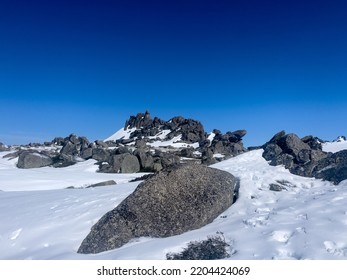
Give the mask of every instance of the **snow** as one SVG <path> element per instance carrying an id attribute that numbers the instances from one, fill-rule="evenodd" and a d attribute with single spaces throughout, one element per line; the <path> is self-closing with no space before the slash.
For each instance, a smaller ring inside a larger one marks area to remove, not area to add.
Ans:
<path id="1" fill-rule="evenodd" d="M 108 141 L 115 141 L 119 139 L 129 139 L 132 132 L 133 132 L 137 129 L 135 128 L 133 128 L 124 130 L 124 128 L 121 128 L 115 133 L 109 137 L 104 140 L 105 142 Z"/>
<path id="2" fill-rule="evenodd" d="M 146 137 L 149 139 L 154 139 L 154 140 L 158 139 L 159 140 L 149 143 L 146 144 L 149 146 L 155 148 L 164 147 L 168 147 L 170 146 L 176 148 L 184 148 L 191 147 L 195 148 L 195 149 L 199 147 L 199 143 L 198 142 L 190 144 L 185 143 L 181 141 L 182 135 L 179 135 L 169 140 L 164 141 L 164 140 L 171 131 L 172 130 L 166 129 L 168 130 L 164 130 L 160 131 L 157 135 Z M 115 141 L 119 139 L 130 139 L 130 135 L 134 130 L 135 132 L 136 128 L 128 129 L 124 130 L 123 128 L 119 130 L 114 134 L 105 140 L 106 141 Z"/>
<path id="3" fill-rule="evenodd" d="M 212 143 L 212 142 L 214 139 L 216 134 L 212 132 L 211 132 L 207 138 L 210 142 L 210 147 Z"/>
<path id="4" fill-rule="evenodd" d="M 148 146 L 155 147 L 155 148 L 162 147 L 166 147 L 170 146 L 176 148 L 184 148 L 191 147 L 195 148 L 199 147 L 199 143 L 198 142 L 190 144 L 189 144 L 182 142 L 181 141 L 182 135 L 178 135 L 178 136 L 172 138 L 172 139 L 165 141 L 156 141 L 152 143 L 147 143 Z"/>
<path id="5" fill-rule="evenodd" d="M 337 152 L 342 150 L 346 150 L 347 148 L 347 141 L 342 139 L 341 137 L 338 141 L 330 142 L 326 142 L 322 144 L 323 151 L 328 152 L 336 153 Z"/>
<path id="6" fill-rule="evenodd" d="M 104 181 L 113 180 L 118 183 L 124 183 L 137 177 L 141 176 L 141 174 L 115 174 L 97 173 L 98 166 L 94 164 L 97 162 L 91 159 L 86 161 L 80 162 L 74 165 L 68 167 L 62 168 L 45 167 L 28 169 L 20 169 L 16 167 L 17 159 L 7 160 L 2 157 L 9 152 L 0 152 L 0 190 L 5 191 L 25 191 L 44 190 L 63 189 L 69 187 L 81 188 Z"/>
<path id="7" fill-rule="evenodd" d="M 96 188 L 66 189 L 62 187 L 69 186 L 70 182 L 63 184 L 64 179 L 73 181 L 76 186 L 108 179 L 119 179 L 121 174 L 102 174 L 96 173 L 92 162 L 87 161 L 64 169 L 43 168 L 30 171 L 16 168 L 14 160 L 8 161 L 0 156 L 0 181 L 2 192 L 0 192 L 0 259 L 130 259 L 134 260 L 147 259 L 165 259 L 166 253 L 181 251 L 190 241 L 203 240 L 218 232 L 223 234 L 227 242 L 232 244 L 234 254 L 229 259 L 347 259 L 347 240 L 344 234 L 347 230 L 347 179 L 336 186 L 330 183 L 312 178 L 305 178 L 291 174 L 282 166 L 270 166 L 262 157 L 262 150 L 254 150 L 213 165 L 213 167 L 232 173 L 240 179 L 241 184 L 239 198 L 234 204 L 211 223 L 197 230 L 190 231 L 180 235 L 166 238 L 153 238 L 145 237 L 136 239 L 120 248 L 94 255 L 83 255 L 75 253 L 81 242 L 101 216 L 118 205 L 121 201 L 135 189 L 139 182 L 126 183 Z M 269 184 L 285 180 L 287 191 L 277 192 L 269 191 Z M 134 173 L 125 176 L 136 176 Z M 95 181 L 90 181 L 95 176 Z"/>

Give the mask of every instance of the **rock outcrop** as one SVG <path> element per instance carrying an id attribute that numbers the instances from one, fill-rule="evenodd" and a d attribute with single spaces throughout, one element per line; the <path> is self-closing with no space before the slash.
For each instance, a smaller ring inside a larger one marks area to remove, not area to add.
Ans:
<path id="1" fill-rule="evenodd" d="M 309 177 L 313 177 L 325 180 L 331 181 L 336 184 L 347 178 L 347 151 L 341 151 L 334 154 L 322 151 L 322 143 L 323 141 L 316 137 L 311 136 L 307 136 L 301 139 L 296 134 L 286 134 L 283 130 L 274 136 L 271 140 L 261 147 L 264 149 L 263 156 L 271 165 L 284 165 L 291 173 L 302 176 Z"/>
<path id="2" fill-rule="evenodd" d="M 347 179 L 347 150 L 343 150 L 332 154 L 331 154 L 325 158 L 319 161 L 314 172 L 314 176 L 317 178 L 326 180 L 331 181 L 335 184 L 337 184 L 341 182 L 342 181 Z"/>
<path id="3" fill-rule="evenodd" d="M 209 165 L 229 157 L 237 155 L 246 151 L 242 142 L 242 138 L 246 133 L 245 129 L 223 134 L 219 130 L 214 130 L 213 138 L 204 131 L 203 125 L 198 121 L 178 116 L 173 118 L 168 121 L 164 121 L 156 117 L 152 119 L 151 114 L 147 111 L 130 117 L 125 123 L 124 133 L 120 132 L 118 138 L 106 142 L 99 140 L 90 143 L 87 138 L 71 134 L 67 137 L 57 137 L 50 141 L 43 144 L 32 143 L 23 147 L 35 156 L 42 154 L 43 159 L 42 166 L 66 167 L 81 161 L 92 159 L 97 161 L 99 172 L 114 173 L 155 172 L 188 160 Z M 36 160 L 36 164 L 23 164 L 22 157 L 18 168 L 32 168 L 40 165 Z M 0 145 L 0 151 L 5 149 L 5 145 Z"/>
<path id="4" fill-rule="evenodd" d="M 17 166 L 19 168 L 29 169 L 30 168 L 38 168 L 48 166 L 52 164 L 53 160 L 48 156 L 42 153 L 29 151 L 23 151 L 23 152 L 19 154 Z"/>
<path id="5" fill-rule="evenodd" d="M 229 173 L 202 165 L 194 164 L 186 164 L 184 165 L 177 165 L 154 175 L 139 185 L 134 192 L 130 195 L 113 210 L 105 214 L 92 228 L 90 233 L 83 241 L 77 252 L 87 254 L 96 253 L 121 247 L 132 239 L 145 236 L 150 237 L 166 237 L 181 234 L 187 231 L 197 229 L 211 222 L 233 204 L 234 193 L 237 189 L 237 179 Z"/>

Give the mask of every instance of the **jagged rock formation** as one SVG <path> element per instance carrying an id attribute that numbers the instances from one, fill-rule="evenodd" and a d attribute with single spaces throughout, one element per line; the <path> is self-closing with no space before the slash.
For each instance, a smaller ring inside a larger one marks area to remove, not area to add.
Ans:
<path id="1" fill-rule="evenodd" d="M 334 182 L 336 184 L 340 183 L 342 181 L 347 179 L 347 150 L 343 150 L 332 154 L 330 153 L 327 157 L 319 161 L 317 166 L 314 175 L 317 178 L 322 179 Z"/>
<path id="2" fill-rule="evenodd" d="M 211 222 L 233 204 L 234 193 L 237 189 L 237 179 L 227 172 L 196 164 L 186 164 L 184 165 L 177 165 L 156 174 L 152 176 L 139 185 L 134 192 L 130 195 L 113 210 L 105 214 L 92 228 L 90 233 L 83 241 L 77 252 L 87 254 L 96 253 L 121 247 L 132 239 L 144 236 L 153 237 L 166 237 L 181 234 L 187 231 L 199 228 Z"/>
<path id="3" fill-rule="evenodd" d="M 331 181 L 337 184 L 343 180 L 347 179 L 347 151 L 341 151 L 334 154 L 322 151 L 322 143 L 323 141 L 316 137 L 311 136 L 307 136 L 301 139 L 296 134 L 286 134 L 283 130 L 274 136 L 271 140 L 262 146 L 264 150 L 263 155 L 264 158 L 269 161 L 270 165 L 284 165 L 291 173 L 302 176 L 309 177 L 313 177 Z"/>
<path id="4" fill-rule="evenodd" d="M 242 142 L 242 138 L 246 133 L 245 129 L 223 134 L 217 129 L 210 136 L 205 132 L 202 124 L 198 121 L 178 116 L 167 121 L 151 117 L 150 113 L 147 111 L 130 117 L 125 123 L 122 136 L 104 142 L 100 140 L 91 142 L 85 137 L 80 137 L 72 134 L 67 137 L 57 137 L 43 145 L 35 143 L 20 147 L 18 151 L 11 154 L 12 157 L 19 157 L 18 168 L 33 168 L 45 166 L 62 167 L 70 166 L 80 161 L 91 159 L 96 160 L 99 167 L 99 172 L 114 173 L 155 172 L 187 160 L 209 165 L 229 157 L 237 155 L 246 151 Z M 8 148 L 4 145 L 0 145 L 0 151 Z M 164 145 L 165 142 L 173 144 Z"/>

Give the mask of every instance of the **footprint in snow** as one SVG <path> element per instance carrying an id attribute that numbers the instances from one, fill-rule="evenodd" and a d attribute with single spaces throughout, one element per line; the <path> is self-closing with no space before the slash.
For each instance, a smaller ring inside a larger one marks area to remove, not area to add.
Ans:
<path id="1" fill-rule="evenodd" d="M 289 241 L 293 234 L 291 231 L 281 230 L 277 231 L 273 231 L 271 235 L 271 238 L 276 241 L 283 243 L 287 243 Z"/>
<path id="2" fill-rule="evenodd" d="M 256 227 L 260 226 L 264 226 L 267 225 L 267 220 L 269 219 L 269 215 L 263 215 L 265 216 L 255 217 L 251 217 L 253 218 L 243 220 L 243 223 L 247 226 Z"/>
<path id="3" fill-rule="evenodd" d="M 333 241 L 324 241 L 323 243 L 326 250 L 329 253 L 336 256 L 347 256 L 347 247 L 344 247 L 340 245 L 338 245 Z"/>

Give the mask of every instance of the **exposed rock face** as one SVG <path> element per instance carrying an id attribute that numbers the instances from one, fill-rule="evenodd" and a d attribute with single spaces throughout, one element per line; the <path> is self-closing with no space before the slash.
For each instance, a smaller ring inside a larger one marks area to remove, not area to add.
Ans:
<path id="1" fill-rule="evenodd" d="M 314 172 L 315 177 L 331 181 L 337 184 L 342 181 L 347 179 L 347 150 L 343 150 L 332 154 L 328 157 L 327 157 L 320 161 L 319 162 Z"/>
<path id="2" fill-rule="evenodd" d="M 129 120 L 127 120 L 124 127 L 127 128 L 134 128 L 134 127 L 138 128 L 151 126 L 153 123 L 152 117 L 148 111 L 146 111 L 145 114 L 141 113 L 139 113 L 135 116 L 131 116 Z M 160 122 L 159 120 L 158 125 Z"/>
<path id="3" fill-rule="evenodd" d="M 326 180 L 331 181 L 337 184 L 343 180 L 347 179 L 347 151 L 343 151 L 333 154 L 322 151 L 322 140 L 316 137 L 311 136 L 307 136 L 301 139 L 296 134 L 287 134 L 283 131 L 281 131 L 262 147 L 264 149 L 263 156 L 272 165 L 284 165 L 291 173 L 302 176 L 313 177 Z"/>
<path id="4" fill-rule="evenodd" d="M 87 188 L 92 188 L 105 186 L 116 185 L 117 183 L 113 180 L 107 180 L 109 181 L 105 181 L 94 184 L 87 186 Z"/>
<path id="5" fill-rule="evenodd" d="M 195 164 L 179 165 L 158 173 L 148 179 L 139 185 L 135 191 L 113 210 L 104 215 L 92 228 L 90 233 L 84 240 L 78 250 L 79 253 L 96 253 L 121 247 L 132 239 L 144 236 L 155 237 L 166 237 L 181 234 L 187 231 L 199 228 L 211 222 L 232 204 L 237 182 L 236 178 L 227 172 Z"/>
<path id="6" fill-rule="evenodd" d="M 51 165 L 53 161 L 50 157 L 44 154 L 36 152 L 25 151 L 19 154 L 19 156 L 17 166 L 19 168 L 27 169 L 32 168 L 38 168 Z"/>

